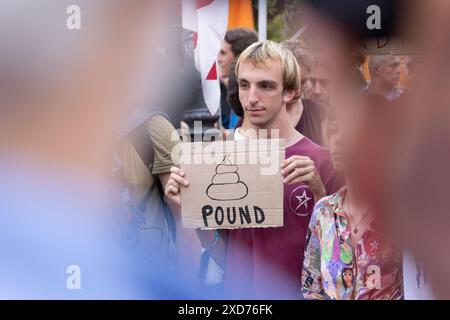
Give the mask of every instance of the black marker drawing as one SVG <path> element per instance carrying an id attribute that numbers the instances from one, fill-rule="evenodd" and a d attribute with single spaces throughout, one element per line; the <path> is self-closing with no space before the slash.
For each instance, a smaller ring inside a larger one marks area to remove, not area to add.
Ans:
<path id="1" fill-rule="evenodd" d="M 223 159 L 221 164 L 217 165 L 211 183 L 206 190 L 206 194 L 210 199 L 218 201 L 231 201 L 240 200 L 246 197 L 248 193 L 248 187 L 244 182 L 240 181 L 240 177 L 238 173 L 238 166 L 231 163 L 228 159 L 229 155 L 226 155 Z"/>

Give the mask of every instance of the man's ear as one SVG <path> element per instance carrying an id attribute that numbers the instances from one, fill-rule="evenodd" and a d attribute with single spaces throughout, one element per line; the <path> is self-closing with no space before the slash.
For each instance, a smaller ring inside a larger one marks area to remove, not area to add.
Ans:
<path id="1" fill-rule="evenodd" d="M 283 95 L 283 102 L 288 103 L 289 103 L 296 99 L 300 96 L 300 90 L 288 89 L 290 90 L 284 90 Z"/>

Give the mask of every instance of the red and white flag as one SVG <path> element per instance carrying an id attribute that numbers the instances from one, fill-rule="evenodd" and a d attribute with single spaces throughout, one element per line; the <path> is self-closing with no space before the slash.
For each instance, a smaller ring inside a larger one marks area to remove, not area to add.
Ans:
<path id="1" fill-rule="evenodd" d="M 182 0 L 182 22 L 183 28 L 194 32 L 194 49 L 196 65 L 201 74 L 203 95 L 206 104 L 211 114 L 215 114 L 218 110 L 220 106 L 220 87 L 216 63 L 216 59 L 227 30 L 228 20 L 228 11 L 229 7 L 228 0 Z"/>

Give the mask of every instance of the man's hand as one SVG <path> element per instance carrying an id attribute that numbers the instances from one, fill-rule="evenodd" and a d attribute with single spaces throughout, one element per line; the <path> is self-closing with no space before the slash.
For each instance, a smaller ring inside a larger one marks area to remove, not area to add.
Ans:
<path id="1" fill-rule="evenodd" d="M 185 177 L 185 173 L 180 169 L 176 167 L 172 167 L 170 170 L 170 174 L 165 189 L 165 195 L 168 200 L 169 201 L 177 206 L 172 212 L 176 211 L 179 215 L 181 210 L 180 195 L 180 187 L 189 187 L 189 182 Z M 216 244 L 214 230 L 203 230 L 197 229 L 196 232 L 198 239 L 205 248 L 206 249 L 213 247 L 210 251 L 211 256 L 223 269 L 225 265 L 226 251 L 226 242 L 220 237 Z M 176 241 L 180 245 L 187 245 L 193 241 L 190 237 L 188 241 Z M 186 231 L 183 234 L 190 234 L 191 230 L 180 227 L 178 232 Z M 179 217 L 180 225 L 181 227 L 181 214 Z"/>
<path id="2" fill-rule="evenodd" d="M 308 157 L 304 156 L 295 155 L 290 157 L 283 162 L 281 166 L 282 170 L 281 173 L 284 178 L 283 182 L 287 184 L 300 183 L 304 183 L 308 185 L 312 193 L 313 193 L 315 202 L 326 195 L 326 192 L 320 176 L 317 170 L 313 160 Z"/>
<path id="3" fill-rule="evenodd" d="M 181 186 L 188 187 L 190 182 L 185 178 L 185 173 L 180 169 L 176 167 L 172 167 L 170 170 L 170 174 L 169 178 L 165 187 L 165 195 L 167 199 L 171 201 L 179 207 L 181 207 L 180 196 L 180 190 Z"/>

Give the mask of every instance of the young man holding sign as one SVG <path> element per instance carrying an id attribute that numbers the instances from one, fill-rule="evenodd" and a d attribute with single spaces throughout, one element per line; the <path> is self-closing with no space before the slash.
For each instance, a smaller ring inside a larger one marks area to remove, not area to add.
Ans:
<path id="1" fill-rule="evenodd" d="M 215 260 L 225 271 L 225 293 L 227 298 L 300 298 L 300 287 L 298 283 L 302 266 L 306 232 L 314 204 L 322 197 L 337 191 L 341 185 L 334 173 L 327 150 L 315 144 L 296 130 L 291 124 L 286 109 L 286 104 L 298 99 L 300 84 L 300 74 L 296 59 L 290 51 L 271 41 L 263 41 L 250 46 L 241 55 L 236 66 L 236 73 L 239 85 L 239 98 L 244 110 L 244 115 L 259 134 L 258 130 L 265 129 L 269 134 L 276 129 L 280 138 L 284 139 L 287 147 L 285 153 L 286 160 L 281 164 L 281 173 L 284 178 L 284 210 L 283 214 L 284 226 L 277 228 L 259 228 L 215 231 L 201 230 L 197 232 L 204 246 Z M 189 181 L 194 177 L 187 177 L 183 171 L 173 166 L 166 188 L 166 196 L 179 203 L 180 188 L 189 187 Z"/>

